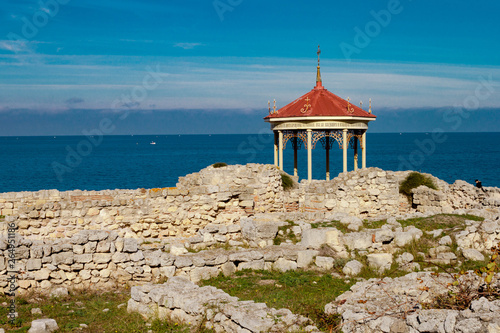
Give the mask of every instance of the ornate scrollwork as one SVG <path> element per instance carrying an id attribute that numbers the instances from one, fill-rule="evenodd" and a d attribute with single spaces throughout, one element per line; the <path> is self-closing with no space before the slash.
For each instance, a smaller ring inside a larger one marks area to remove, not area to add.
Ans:
<path id="1" fill-rule="evenodd" d="M 317 131 L 313 132 L 312 143 L 312 148 L 315 149 L 316 143 L 327 136 L 333 139 L 331 143 L 329 143 L 330 149 L 334 139 L 339 145 L 340 149 L 342 149 L 342 131 L 340 130 L 333 130 L 329 131 Z M 326 144 L 326 139 L 325 142 Z"/>
<path id="2" fill-rule="evenodd" d="M 300 109 L 301 113 L 305 113 L 313 109 L 311 109 L 311 104 L 309 104 L 310 100 L 308 96 L 305 101 L 306 101 L 306 103 L 302 109 L 301 110 Z"/>
<path id="3" fill-rule="evenodd" d="M 287 148 L 286 147 L 287 142 L 290 140 L 294 149 L 300 150 L 300 149 L 303 143 L 306 148 L 307 144 L 307 137 L 305 133 L 304 134 L 298 131 L 284 131 L 283 140 L 283 149 Z M 294 138 L 298 138 L 295 141 Z"/>
<path id="4" fill-rule="evenodd" d="M 349 130 L 348 136 L 349 140 L 350 147 L 354 149 L 355 140 L 352 139 L 357 138 L 359 142 L 361 147 L 363 147 L 363 134 L 367 131 L 365 130 L 361 130 L 357 129 L 355 130 Z"/>
<path id="5" fill-rule="evenodd" d="M 350 103 L 350 99 L 348 96 L 347 100 L 348 104 L 347 107 L 347 111 L 349 114 L 353 114 L 354 113 L 354 109 L 352 107 Z"/>

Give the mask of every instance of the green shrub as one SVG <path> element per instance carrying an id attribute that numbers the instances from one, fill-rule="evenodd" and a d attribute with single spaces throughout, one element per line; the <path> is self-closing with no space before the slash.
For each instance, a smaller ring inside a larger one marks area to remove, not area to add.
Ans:
<path id="1" fill-rule="evenodd" d="M 288 190 L 293 188 L 294 186 L 294 182 L 292 178 L 288 175 L 283 173 L 282 175 L 281 173 L 282 186 L 284 190 Z"/>
<path id="2" fill-rule="evenodd" d="M 422 185 L 426 186 L 432 189 L 437 190 L 437 188 L 432 179 L 428 176 L 422 174 L 418 172 L 411 172 L 406 178 L 400 185 L 399 190 L 400 193 L 404 194 L 407 198 L 411 199 L 412 195 L 411 190 L 418 187 Z"/>
<path id="3" fill-rule="evenodd" d="M 218 163 L 214 163 L 212 166 L 215 168 L 221 168 L 227 166 L 227 164 L 223 162 L 216 162 Z"/>

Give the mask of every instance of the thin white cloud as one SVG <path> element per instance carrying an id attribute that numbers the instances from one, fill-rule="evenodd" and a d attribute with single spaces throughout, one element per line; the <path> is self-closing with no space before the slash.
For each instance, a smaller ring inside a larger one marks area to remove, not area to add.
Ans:
<path id="1" fill-rule="evenodd" d="M 17 41 L 11 40 L 0 40 L 0 50 L 11 51 L 9 52 L 20 53 L 24 53 L 31 52 L 32 50 L 29 42 L 28 41 L 24 41 L 18 40 Z"/>
<path id="2" fill-rule="evenodd" d="M 186 50 L 190 50 L 195 48 L 196 47 L 204 45 L 201 43 L 177 43 L 173 46 L 176 47 L 181 48 Z"/>

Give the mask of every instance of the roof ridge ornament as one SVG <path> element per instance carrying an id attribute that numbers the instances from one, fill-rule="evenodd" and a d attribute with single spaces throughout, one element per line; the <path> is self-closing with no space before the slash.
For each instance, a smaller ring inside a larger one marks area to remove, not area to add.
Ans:
<path id="1" fill-rule="evenodd" d="M 271 115 L 274 114 L 278 114 L 278 111 L 276 105 L 276 101 L 274 98 L 274 105 L 272 110 L 271 112 L 271 108 L 270 101 L 268 101 L 269 114 Z"/>
<path id="2" fill-rule="evenodd" d="M 371 115 L 372 111 L 372 101 L 370 97 L 369 102 L 369 112 Z"/>
<path id="3" fill-rule="evenodd" d="M 347 108 L 347 112 L 351 114 L 355 113 L 354 112 L 354 110 L 351 106 L 350 102 L 350 98 L 348 96 L 347 101 L 348 103 Z"/>
<path id="4" fill-rule="evenodd" d="M 311 104 L 309 104 L 310 100 L 308 96 L 305 101 L 306 101 L 306 103 L 302 109 L 301 110 L 300 109 L 301 113 L 305 113 L 311 110 Z"/>
<path id="5" fill-rule="evenodd" d="M 316 87 L 314 88 L 323 88 L 322 83 L 321 75 L 320 70 L 320 56 L 321 52 L 320 45 L 318 45 L 318 49 L 317 53 L 318 59 L 317 74 L 316 83 Z"/>

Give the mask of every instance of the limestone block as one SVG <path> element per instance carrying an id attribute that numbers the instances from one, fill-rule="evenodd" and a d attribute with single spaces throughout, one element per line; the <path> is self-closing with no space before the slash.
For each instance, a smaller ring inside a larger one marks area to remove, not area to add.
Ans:
<path id="1" fill-rule="evenodd" d="M 475 249 L 470 249 L 463 249 L 462 252 L 463 255 L 466 259 L 476 261 L 482 261 L 485 259 L 483 254 L 479 251 Z"/>
<path id="2" fill-rule="evenodd" d="M 59 329 L 58 325 L 54 319 L 39 319 L 32 321 L 30 329 L 29 328 L 28 333 L 50 333 L 55 331 Z"/>
<path id="3" fill-rule="evenodd" d="M 393 259 L 392 255 L 388 253 L 378 253 L 374 254 L 368 254 L 367 256 L 368 264 L 375 269 L 382 273 L 383 272 L 391 267 L 391 266 Z"/>
<path id="4" fill-rule="evenodd" d="M 112 258 L 112 255 L 109 253 L 97 253 L 93 254 L 93 259 L 94 263 L 99 264 L 105 264 L 110 262 Z M 142 253 L 140 250 L 139 252 L 142 254 Z"/>
<path id="5" fill-rule="evenodd" d="M 170 253 L 173 255 L 178 256 L 184 254 L 188 252 L 186 248 L 182 245 L 179 245 L 173 244 L 170 249 Z"/>
<path id="6" fill-rule="evenodd" d="M 74 256 L 75 262 L 78 263 L 88 263 L 92 261 L 93 255 L 89 253 L 85 253 L 87 254 L 78 254 Z"/>
<path id="7" fill-rule="evenodd" d="M 380 230 L 375 233 L 375 242 L 380 243 L 389 243 L 393 240 L 395 236 L 393 231 L 389 229 L 382 229 L 384 230 Z"/>
<path id="8" fill-rule="evenodd" d="M 343 269 L 343 273 L 347 275 L 348 276 L 354 276 L 358 275 L 361 271 L 363 267 L 363 264 L 360 262 L 356 260 L 352 260 L 347 263 L 346 264 Z"/>
<path id="9" fill-rule="evenodd" d="M 302 251 L 298 251 L 297 254 L 297 267 L 300 268 L 307 268 L 312 262 L 314 257 L 318 255 L 320 251 L 312 250 L 304 250 Z"/>
<path id="10" fill-rule="evenodd" d="M 42 265 L 42 260 L 40 259 L 28 259 L 26 263 L 26 270 L 29 271 L 37 270 L 41 269 Z"/>
<path id="11" fill-rule="evenodd" d="M 221 269 L 224 276 L 229 276 L 233 275 L 236 271 L 236 267 L 233 262 L 227 262 L 222 265 L 221 264 Z"/>
<path id="12" fill-rule="evenodd" d="M 99 215 L 100 210 L 98 208 L 92 207 L 91 209 L 90 207 L 86 214 L 86 216 L 90 216 L 90 217 Z"/>
<path id="13" fill-rule="evenodd" d="M 46 268 L 42 268 L 41 270 L 35 271 L 34 275 L 34 279 L 37 281 L 41 281 L 46 280 L 49 278 L 50 274 L 50 270 Z"/>
<path id="14" fill-rule="evenodd" d="M 96 252 L 105 253 L 109 253 L 111 248 L 111 242 L 103 240 L 100 240 L 97 245 Z"/>
<path id="15" fill-rule="evenodd" d="M 159 268 L 160 274 L 161 276 L 170 277 L 174 276 L 176 271 L 176 267 L 174 266 L 163 266 Z"/>
<path id="16" fill-rule="evenodd" d="M 84 245 L 85 253 L 95 253 L 97 246 L 97 242 L 93 241 L 94 242 L 88 242 Z"/>
<path id="17" fill-rule="evenodd" d="M 231 253 L 229 256 L 229 261 L 236 262 L 234 261 L 241 262 L 249 262 L 255 260 L 259 260 L 263 258 L 264 256 L 262 252 L 256 251 L 245 251 L 241 252 Z"/>
<path id="18" fill-rule="evenodd" d="M 322 229 L 312 229 L 304 230 L 302 233 L 302 238 L 300 244 L 301 245 L 307 248 L 314 249 L 319 249 L 322 245 L 326 243 L 327 239 L 325 230 L 321 228 Z"/>
<path id="19" fill-rule="evenodd" d="M 330 257 L 317 256 L 315 262 L 316 266 L 317 266 L 320 268 L 327 270 L 333 269 L 334 259 Z"/>
<path id="20" fill-rule="evenodd" d="M 138 248 L 138 243 L 136 239 L 132 238 L 125 238 L 123 241 L 123 252 L 132 253 L 137 252 Z"/>
<path id="21" fill-rule="evenodd" d="M 144 258 L 143 252 L 140 250 L 134 253 L 130 254 L 130 258 L 133 262 L 137 262 L 143 260 Z"/>
<path id="22" fill-rule="evenodd" d="M 219 275 L 219 269 L 216 267 L 197 267 L 193 269 L 192 269 L 190 273 L 190 280 L 195 283 L 196 283 L 202 280 L 206 280 Z"/>
<path id="23" fill-rule="evenodd" d="M 296 270 L 298 266 L 297 263 L 297 262 L 289 260 L 283 258 L 279 258 L 273 265 L 273 269 L 283 272 L 285 272 L 289 270 Z"/>
<path id="24" fill-rule="evenodd" d="M 178 268 L 180 268 L 189 267 L 193 265 L 193 262 L 190 257 L 186 256 L 177 256 L 174 262 L 174 265 Z"/>
<path id="25" fill-rule="evenodd" d="M 148 252 L 144 253 L 144 257 L 146 261 L 146 264 L 150 266 L 151 267 L 156 267 L 160 266 L 161 262 L 162 252 L 161 250 L 159 250 L 152 252 Z"/>
<path id="26" fill-rule="evenodd" d="M 265 262 L 262 258 L 261 260 L 257 260 L 245 262 L 241 262 L 237 267 L 238 270 L 250 269 L 253 270 L 263 270 L 265 267 Z"/>
<path id="27" fill-rule="evenodd" d="M 335 229 L 327 229 L 325 233 L 326 237 L 326 244 L 328 244 L 334 246 L 339 246 L 340 244 L 340 237 L 342 234 L 339 230 Z"/>
<path id="28" fill-rule="evenodd" d="M 450 236 L 446 236 L 442 237 L 439 241 L 439 244 L 442 245 L 450 245 L 452 244 L 452 240 Z"/>
<path id="29" fill-rule="evenodd" d="M 52 255 L 52 264 L 55 265 L 63 264 L 70 265 L 74 263 L 74 253 L 72 252 L 60 252 L 62 253 L 57 253 Z"/>

